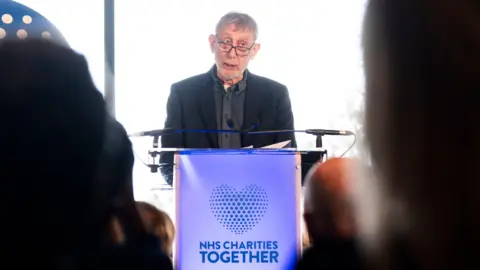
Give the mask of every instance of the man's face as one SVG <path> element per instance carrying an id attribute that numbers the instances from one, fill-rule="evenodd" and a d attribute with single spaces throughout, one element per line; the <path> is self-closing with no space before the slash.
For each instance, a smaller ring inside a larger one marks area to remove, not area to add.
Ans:
<path id="1" fill-rule="evenodd" d="M 254 58 L 260 48 L 260 44 L 256 44 L 254 34 L 250 29 L 243 27 L 236 26 L 235 24 L 230 24 L 223 27 L 216 35 L 210 35 L 209 40 L 211 50 L 214 54 L 218 73 L 223 80 L 233 80 L 240 79 L 248 65 L 249 61 Z"/>

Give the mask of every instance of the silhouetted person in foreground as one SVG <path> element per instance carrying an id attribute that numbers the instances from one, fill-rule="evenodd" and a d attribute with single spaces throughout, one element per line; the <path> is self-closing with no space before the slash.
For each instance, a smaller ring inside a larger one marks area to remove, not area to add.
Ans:
<path id="1" fill-rule="evenodd" d="M 375 228 L 374 235 L 367 233 L 368 227 L 361 228 L 375 268 L 392 270 L 403 269 L 435 270 L 450 269 L 480 269 L 480 95 L 480 2 L 468 0 L 370 0 L 367 7 L 364 29 L 364 54 L 366 77 L 366 132 L 373 166 L 377 177 L 376 182 L 367 184 L 380 188 L 376 194 L 362 194 L 364 199 L 374 196 L 380 197 L 379 203 L 371 205 L 367 211 L 379 213 L 372 216 L 374 222 L 361 222 Z"/>
<path id="2" fill-rule="evenodd" d="M 304 218 L 311 244 L 311 246 L 304 251 L 302 258 L 297 267 L 298 270 L 309 269 L 334 269 L 338 270 L 363 269 L 363 265 L 357 245 L 357 231 L 355 219 L 354 208 L 352 201 L 352 190 L 351 181 L 357 162 L 353 160 L 345 158 L 333 158 L 324 163 L 320 163 L 311 168 L 306 178 L 304 205 Z"/>
<path id="3" fill-rule="evenodd" d="M 85 59 L 71 50 L 46 41 L 35 40 L 25 41 L 7 41 L 0 42 L 0 121 L 2 128 L 0 135 L 0 208 L 2 215 L 0 230 L 2 234 L 2 267 L 20 269 L 35 264 L 35 268 L 58 269 L 172 269 L 170 259 L 163 254 L 150 251 L 145 230 L 134 204 L 132 182 L 133 155 L 130 142 L 123 127 L 108 115 L 103 97 L 94 86 Z M 108 223 L 113 214 L 119 216 L 127 229 L 128 241 L 124 246 L 114 246 L 108 236 Z"/>

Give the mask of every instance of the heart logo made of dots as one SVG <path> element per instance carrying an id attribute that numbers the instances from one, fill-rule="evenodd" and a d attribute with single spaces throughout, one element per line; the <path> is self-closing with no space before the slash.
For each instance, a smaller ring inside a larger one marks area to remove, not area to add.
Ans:
<path id="1" fill-rule="evenodd" d="M 210 207 L 212 212 L 219 222 L 227 229 L 236 234 L 242 234 L 254 228 L 261 220 L 267 211 L 268 205 L 268 198 L 267 194 L 263 188 L 257 185 L 249 185 L 239 192 L 227 185 L 220 185 L 213 190 L 210 197 Z"/>

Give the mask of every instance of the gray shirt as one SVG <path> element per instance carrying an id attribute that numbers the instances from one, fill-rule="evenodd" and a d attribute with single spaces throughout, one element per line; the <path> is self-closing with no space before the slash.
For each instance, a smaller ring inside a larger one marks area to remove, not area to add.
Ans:
<path id="1" fill-rule="evenodd" d="M 218 129 L 227 130 L 231 130 L 233 124 L 233 129 L 240 130 L 242 129 L 244 112 L 245 94 L 247 83 L 247 74 L 245 71 L 242 81 L 228 88 L 225 88 L 222 81 L 218 77 L 216 73 L 216 67 L 212 71 L 212 76 L 214 80 L 215 102 L 217 127 Z M 237 133 L 219 133 L 218 138 L 219 148 L 241 148 L 241 135 Z"/>

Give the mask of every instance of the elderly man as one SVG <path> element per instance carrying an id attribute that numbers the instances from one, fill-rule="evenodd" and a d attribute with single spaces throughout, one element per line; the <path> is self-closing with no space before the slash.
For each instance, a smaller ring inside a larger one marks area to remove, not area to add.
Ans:
<path id="1" fill-rule="evenodd" d="M 173 84 L 167 104 L 167 117 L 165 123 L 165 128 L 179 129 L 238 130 L 251 130 L 255 131 L 274 130 L 286 130 L 294 128 L 294 121 L 287 87 L 273 80 L 250 73 L 247 68 L 250 61 L 256 56 L 260 49 L 260 44 L 256 42 L 258 33 L 257 25 L 254 19 L 247 14 L 231 12 L 221 18 L 216 27 L 216 33 L 209 36 L 210 51 L 214 54 L 215 65 L 206 73 L 191 77 Z M 231 133 L 182 133 L 161 136 L 162 147 L 189 148 L 239 148 L 247 146 L 261 147 L 279 142 L 290 141 L 292 147 L 296 147 L 296 141 L 293 133 L 262 134 L 262 135 Z M 164 154 L 160 160 L 164 163 L 171 163 L 172 155 Z M 171 171 L 167 168 L 163 173 Z M 172 180 L 167 178 L 168 183 Z"/>
<path id="2" fill-rule="evenodd" d="M 349 182 L 357 162 L 351 159 L 341 158 L 334 158 L 311 168 L 306 178 L 304 205 L 304 218 L 312 246 L 306 250 L 302 259 L 297 268 L 298 269 L 317 269 L 314 267 L 319 267 L 319 269 L 339 269 L 361 269 L 361 264 L 355 241 L 356 235 L 356 226 L 354 218 L 354 210 L 351 200 L 351 190 Z"/>

